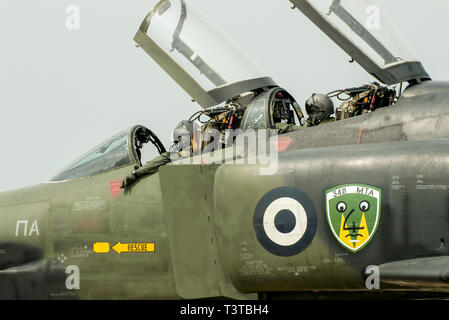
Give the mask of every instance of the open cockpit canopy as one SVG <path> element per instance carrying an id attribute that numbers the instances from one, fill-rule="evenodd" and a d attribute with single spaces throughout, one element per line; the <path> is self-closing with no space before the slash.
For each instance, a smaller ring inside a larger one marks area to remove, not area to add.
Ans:
<path id="1" fill-rule="evenodd" d="M 378 0 L 289 0 L 293 4 L 349 55 L 367 71 L 383 83 L 390 85 L 406 81 L 413 82 L 418 82 L 431 79 L 421 64 L 413 55 L 390 18 L 386 7 Z"/>
<path id="2" fill-rule="evenodd" d="M 277 85 L 274 81 L 269 77 L 255 64 L 254 60 L 226 35 L 184 0 L 161 0 L 146 17 L 140 27 L 134 39 L 186 92 L 204 108 L 211 107 L 250 90 Z"/>

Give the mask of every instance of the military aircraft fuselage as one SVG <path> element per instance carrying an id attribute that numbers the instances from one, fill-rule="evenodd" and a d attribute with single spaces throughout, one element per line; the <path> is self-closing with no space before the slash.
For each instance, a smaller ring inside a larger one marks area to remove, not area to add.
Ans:
<path id="1" fill-rule="evenodd" d="M 285 146 L 279 150 L 276 172 L 262 175 L 260 164 L 169 164 L 160 168 L 158 173 L 141 178 L 131 189 L 120 189 L 120 181 L 138 164 L 134 163 L 106 172 L 68 181 L 53 182 L 0 194 L 0 298 L 161 299 L 226 297 L 239 299 L 280 296 L 319 291 L 345 293 L 355 292 L 418 291 L 446 292 L 449 288 L 443 277 L 412 278 L 386 277 L 379 288 L 367 287 L 368 266 L 383 268 L 393 261 L 444 257 L 449 254 L 449 178 L 449 83 L 427 81 L 407 88 L 396 104 L 368 114 L 281 135 Z M 154 250 L 142 251 L 143 246 L 131 246 L 139 243 L 153 243 Z M 96 250 L 97 243 L 106 244 L 106 251 Z M 119 249 L 118 243 L 125 244 L 124 252 Z"/>

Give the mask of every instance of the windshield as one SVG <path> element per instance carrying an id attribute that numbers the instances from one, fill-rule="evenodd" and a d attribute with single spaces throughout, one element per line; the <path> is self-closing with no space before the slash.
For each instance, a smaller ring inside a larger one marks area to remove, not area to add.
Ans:
<path id="1" fill-rule="evenodd" d="M 151 56 L 199 103 L 204 107 L 209 107 L 222 102 L 244 92 L 266 86 L 275 85 L 274 81 L 261 70 L 252 58 L 214 24 L 183 0 L 161 0 L 146 18 L 142 24 L 139 31 L 145 34 L 151 41 L 149 43 L 138 31 L 135 40 Z M 184 78 L 180 78 L 179 72 L 184 72 L 191 78 L 191 82 L 195 84 L 196 88 Z M 208 100 L 198 96 L 207 94 L 212 99 Z M 198 94 L 198 90 L 204 91 Z"/>
<path id="2" fill-rule="evenodd" d="M 64 169 L 50 181 L 58 181 L 69 180 L 89 176 L 127 165 L 132 163 L 128 150 L 128 134 L 129 130 L 120 133 L 92 151 L 88 153 Z"/>
<path id="3" fill-rule="evenodd" d="M 265 115 L 266 115 L 265 108 L 265 100 L 261 99 L 254 102 L 247 108 L 247 115 L 245 123 L 245 130 L 250 129 L 265 129 L 268 127 Z"/>

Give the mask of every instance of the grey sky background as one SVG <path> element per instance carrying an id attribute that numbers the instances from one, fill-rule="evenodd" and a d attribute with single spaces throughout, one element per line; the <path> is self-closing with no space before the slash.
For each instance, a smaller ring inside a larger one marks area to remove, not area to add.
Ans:
<path id="1" fill-rule="evenodd" d="M 147 56 L 142 49 L 136 48 L 133 38 L 141 22 L 157 1 L 151 0 L 1 0 L 0 5 L 0 134 L 1 140 L 0 191 L 8 190 L 45 182 L 66 165 L 114 134 L 135 124 L 142 124 L 154 131 L 168 148 L 173 126 L 201 108 L 190 101 L 190 97 Z M 355 63 L 348 64 L 349 57 L 343 52 L 297 10 L 291 10 L 288 0 L 186 0 L 211 19 L 255 58 L 263 69 L 294 96 L 301 105 L 314 92 L 328 92 L 336 89 L 361 85 L 374 80 Z M 391 14 L 402 34 L 434 80 L 449 80 L 449 46 L 447 42 L 449 2 L 445 0 L 384 0 L 391 8 Z M 80 8 L 80 30 L 66 29 L 66 7 L 73 4 Z"/>

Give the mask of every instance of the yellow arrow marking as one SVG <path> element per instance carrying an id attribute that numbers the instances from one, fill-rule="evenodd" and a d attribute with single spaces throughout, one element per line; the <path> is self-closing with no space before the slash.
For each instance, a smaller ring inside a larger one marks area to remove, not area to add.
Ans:
<path id="1" fill-rule="evenodd" d="M 153 252 L 155 251 L 155 247 L 154 243 L 123 243 L 119 242 L 111 248 L 120 254 L 123 253 L 138 253 Z"/>

